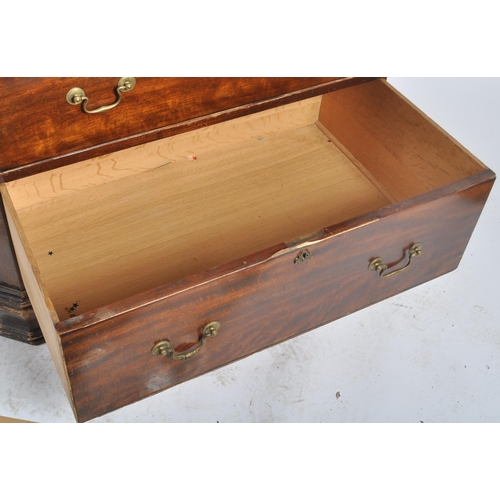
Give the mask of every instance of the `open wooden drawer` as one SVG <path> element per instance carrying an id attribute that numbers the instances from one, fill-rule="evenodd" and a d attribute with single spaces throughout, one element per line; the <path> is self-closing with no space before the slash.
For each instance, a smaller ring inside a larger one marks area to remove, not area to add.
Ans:
<path id="1" fill-rule="evenodd" d="M 1 189 L 23 280 L 78 421 L 88 420 L 285 340 L 450 271 L 457 267 L 494 181 L 494 174 L 381 79 L 239 118 L 5 183 Z"/>

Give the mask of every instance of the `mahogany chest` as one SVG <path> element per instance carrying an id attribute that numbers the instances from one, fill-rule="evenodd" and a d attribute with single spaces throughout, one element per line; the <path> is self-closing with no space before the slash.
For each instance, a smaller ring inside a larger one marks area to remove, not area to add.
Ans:
<path id="1" fill-rule="evenodd" d="M 496 176 L 491 171 L 387 83 L 376 78 L 0 78 L 0 164 L 3 207 L 0 219 L 0 334 L 35 344 L 45 338 L 78 422 L 89 420 L 351 313 L 457 268 Z"/>

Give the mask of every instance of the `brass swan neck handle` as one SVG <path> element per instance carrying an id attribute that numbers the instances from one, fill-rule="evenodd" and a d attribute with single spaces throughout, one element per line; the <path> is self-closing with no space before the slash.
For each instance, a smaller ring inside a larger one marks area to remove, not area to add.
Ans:
<path id="1" fill-rule="evenodd" d="M 422 254 L 422 243 L 416 243 L 411 246 L 408 252 L 409 252 L 408 261 L 406 265 L 401 268 L 397 269 L 386 274 L 383 273 L 389 268 L 389 265 L 383 263 L 382 258 L 376 258 L 371 261 L 370 262 L 368 269 L 374 271 L 379 272 L 379 277 L 385 278 L 393 276 L 399 273 L 408 268 L 412 261 L 412 259 Z"/>
<path id="2" fill-rule="evenodd" d="M 176 353 L 174 348 L 172 348 L 170 343 L 167 339 L 156 343 L 151 352 L 155 355 L 159 355 L 168 357 L 174 360 L 186 360 L 191 358 L 197 354 L 205 344 L 208 338 L 216 336 L 220 327 L 220 323 L 216 321 L 212 321 L 204 327 L 198 343 L 195 348 L 187 352 L 180 353 Z"/>
<path id="3" fill-rule="evenodd" d="M 82 111 L 88 114 L 98 114 L 112 109 L 118 106 L 122 99 L 122 93 L 131 91 L 135 87 L 136 81 L 134 77 L 123 77 L 118 82 L 118 86 L 114 89 L 117 97 L 116 101 L 111 104 L 102 106 L 98 108 L 90 110 L 87 107 L 89 99 L 81 88 L 77 87 L 70 89 L 66 95 L 66 101 L 72 105 L 82 105 Z"/>

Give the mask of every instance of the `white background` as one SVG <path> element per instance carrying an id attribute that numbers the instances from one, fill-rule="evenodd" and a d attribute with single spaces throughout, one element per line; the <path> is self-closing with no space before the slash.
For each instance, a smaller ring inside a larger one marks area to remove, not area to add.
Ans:
<path id="1" fill-rule="evenodd" d="M 95 420 L 99 422 L 447 422 L 500 422 L 500 301 L 498 286 L 500 282 L 500 209 L 498 195 L 500 185 L 496 183 L 458 269 L 452 273 L 297 338 Z M 500 79 L 450 78 L 388 78 L 391 83 L 495 172 L 500 173 Z M 32 347 L 0 337 L 0 415 L 41 422 L 73 422 L 73 415 L 46 346 Z"/>

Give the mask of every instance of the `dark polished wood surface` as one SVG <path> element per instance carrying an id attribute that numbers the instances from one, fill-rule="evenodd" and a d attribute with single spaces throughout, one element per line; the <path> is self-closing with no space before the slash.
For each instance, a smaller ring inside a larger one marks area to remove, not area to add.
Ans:
<path id="1" fill-rule="evenodd" d="M 24 287 L 11 241 L 3 204 L 0 197 L 0 335 L 31 344 L 39 344 L 44 342 L 42 334 Z"/>
<path id="2" fill-rule="evenodd" d="M 372 78 L 138 78 L 134 90 L 123 94 L 122 102 L 115 108 L 100 114 L 86 115 L 79 106 L 69 105 L 66 101 L 66 92 L 74 87 L 81 87 L 89 98 L 89 110 L 112 103 L 117 99 L 114 92 L 119 78 L 86 78 L 0 78 L 0 143 L 2 147 L 0 158 L 0 172 L 5 172 L 4 181 L 11 180 L 140 144 L 279 105 L 368 81 Z"/>
<path id="3" fill-rule="evenodd" d="M 5 213 L 4 206 L 0 195 L 0 285 L 18 290 L 24 290 L 19 268 L 17 262 L 11 240 Z"/>
<path id="4" fill-rule="evenodd" d="M 363 308 L 455 269 L 458 265 L 493 183 L 494 173 L 487 171 L 470 178 L 327 229 L 325 238 L 305 247 L 312 252 L 312 258 L 296 265 L 293 261 L 300 249 L 288 249 L 282 245 L 239 261 L 85 315 L 78 323 L 70 320 L 58 324 L 79 420 L 85 421 L 202 374 Z M 199 354 L 187 361 L 176 361 L 151 354 L 151 349 L 156 342 L 167 338 L 178 351 L 193 348 L 204 325 L 214 319 L 221 322 L 219 336 L 209 339 Z M 377 273 L 368 270 L 369 261 L 380 256 L 396 270 L 407 262 L 403 251 L 416 242 L 423 243 L 423 253 L 398 275 L 381 279 Z"/>

